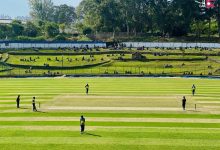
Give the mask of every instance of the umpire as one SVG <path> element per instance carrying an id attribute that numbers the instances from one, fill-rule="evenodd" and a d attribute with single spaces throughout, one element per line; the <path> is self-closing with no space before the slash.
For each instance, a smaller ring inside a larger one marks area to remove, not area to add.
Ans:
<path id="1" fill-rule="evenodd" d="M 81 116 L 80 120 L 81 134 L 83 134 L 85 129 L 85 120 L 84 116 Z"/>

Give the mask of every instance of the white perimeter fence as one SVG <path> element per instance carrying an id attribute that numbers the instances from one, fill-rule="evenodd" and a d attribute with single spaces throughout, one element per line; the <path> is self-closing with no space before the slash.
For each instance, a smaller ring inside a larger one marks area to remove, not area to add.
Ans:
<path id="1" fill-rule="evenodd" d="M 106 47 L 106 43 L 102 42 L 9 42 L 11 41 L 7 42 L 0 41 L 0 49 L 18 49 L 33 48 L 37 48 L 48 49 L 53 48 L 51 49 L 64 48 L 72 48 L 76 47 L 78 48 L 82 48 L 89 47 L 87 48 L 102 47 Z"/>
<path id="2" fill-rule="evenodd" d="M 179 47 L 186 48 L 197 48 L 195 47 L 202 48 L 220 48 L 220 43 L 175 43 L 169 42 L 171 43 L 163 42 L 165 43 L 161 42 L 124 42 L 122 43 L 126 45 L 126 47 L 132 47 L 137 48 L 142 47 L 155 48 L 159 47 L 157 48 L 181 48 Z"/>

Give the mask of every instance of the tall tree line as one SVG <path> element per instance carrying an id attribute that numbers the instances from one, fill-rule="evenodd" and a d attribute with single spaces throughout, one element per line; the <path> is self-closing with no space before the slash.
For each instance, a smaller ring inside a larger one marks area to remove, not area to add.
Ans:
<path id="1" fill-rule="evenodd" d="M 214 9 L 210 10 L 206 10 L 200 8 L 198 3 L 194 0 L 83 0 L 80 4 L 77 9 L 77 14 L 79 18 L 82 25 L 91 28 L 95 32 L 121 32 L 134 33 L 140 32 L 144 33 L 159 34 L 163 36 L 167 35 L 176 36 L 181 36 L 186 35 L 189 33 L 198 32 L 205 33 L 207 29 L 200 28 L 198 24 L 202 22 L 203 26 L 207 28 L 207 22 L 209 22 L 210 28 L 218 22 L 220 27 L 220 13 L 217 16 L 217 11 L 220 11 L 218 6 Z M 220 0 L 215 1 L 220 3 Z M 196 34 L 199 36 L 202 34 Z M 220 34 L 220 28 L 219 29 Z"/>
<path id="2" fill-rule="evenodd" d="M 99 32 L 112 32 L 113 34 L 117 32 L 123 32 L 129 35 L 132 34 L 141 33 L 149 35 L 170 36 L 184 36 L 190 34 L 195 35 L 198 37 L 204 35 L 208 36 L 220 34 L 220 0 L 215 0 L 215 8 L 210 9 L 200 8 L 198 3 L 194 0 L 83 0 L 76 9 L 74 7 L 65 5 L 55 6 L 51 0 L 28 0 L 31 10 L 30 15 L 31 13 L 32 20 L 24 24 L 18 21 L 14 21 L 8 25 L 0 25 L 0 40 L 9 37 L 17 37 L 19 36 L 53 38 L 62 35 L 66 38 L 65 29 L 73 29 L 81 32 L 86 35 L 87 34 Z"/>

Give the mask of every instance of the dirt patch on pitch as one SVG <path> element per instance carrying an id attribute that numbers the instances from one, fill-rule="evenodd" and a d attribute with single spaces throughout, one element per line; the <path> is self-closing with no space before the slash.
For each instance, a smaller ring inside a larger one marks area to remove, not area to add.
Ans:
<path id="1" fill-rule="evenodd" d="M 115 111 L 181 111 L 181 109 L 180 108 L 176 108 L 162 107 L 49 107 L 46 109 L 51 110 L 97 110 L 97 111 L 101 110 L 106 111 L 104 110 Z"/>
<path id="2" fill-rule="evenodd" d="M 45 108 L 54 109 L 58 107 L 60 107 L 57 109 L 61 109 L 61 107 L 65 110 L 70 109 L 67 107 L 74 107 L 73 109 L 78 109 L 76 108 L 75 107 L 81 107 L 79 108 L 85 107 L 89 107 L 87 108 L 94 107 L 116 107 L 117 110 L 117 107 L 159 107 L 163 110 L 163 107 L 181 107 L 181 101 L 182 97 L 178 96 L 100 96 L 94 95 L 90 96 L 82 95 L 62 95 L 57 97 L 56 97 L 51 101 L 45 104 L 44 106 Z M 131 109 L 126 109 L 129 110 L 133 110 Z"/>

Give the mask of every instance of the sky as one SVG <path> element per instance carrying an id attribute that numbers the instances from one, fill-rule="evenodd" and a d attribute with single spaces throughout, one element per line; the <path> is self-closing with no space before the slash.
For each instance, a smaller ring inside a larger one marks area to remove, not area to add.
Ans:
<path id="1" fill-rule="evenodd" d="M 29 11 L 28 0 L 0 0 L 0 15 L 3 15 L 1 14 L 7 15 L 13 18 L 19 16 L 29 16 Z M 68 5 L 76 7 L 80 2 L 82 0 L 53 0 L 54 4 L 57 5 L 64 4 L 68 4 Z"/>

